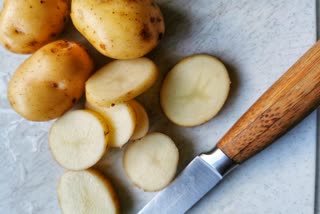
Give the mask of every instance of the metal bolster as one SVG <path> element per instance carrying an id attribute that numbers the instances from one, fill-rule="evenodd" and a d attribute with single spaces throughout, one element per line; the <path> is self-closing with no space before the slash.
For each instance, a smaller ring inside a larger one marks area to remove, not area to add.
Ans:
<path id="1" fill-rule="evenodd" d="M 200 157 L 202 159 L 217 170 L 220 174 L 221 176 L 225 176 L 227 174 L 238 165 L 234 162 L 217 147 L 216 147 L 209 153 L 205 154 L 201 154 Z"/>

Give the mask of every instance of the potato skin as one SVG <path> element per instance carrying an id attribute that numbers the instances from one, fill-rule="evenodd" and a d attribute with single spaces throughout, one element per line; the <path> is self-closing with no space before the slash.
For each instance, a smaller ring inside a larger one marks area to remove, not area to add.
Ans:
<path id="1" fill-rule="evenodd" d="M 25 54 L 34 52 L 44 45 L 55 39 L 62 31 L 69 16 L 70 10 L 70 5 L 69 0 L 4 0 L 3 9 L 0 15 L 0 43 L 11 52 Z"/>
<path id="2" fill-rule="evenodd" d="M 93 63 L 90 57 L 84 48 L 75 42 L 60 40 L 46 45 L 37 51 L 22 63 L 15 72 L 9 82 L 8 91 L 8 98 L 14 110 L 26 119 L 34 121 L 46 121 L 60 116 L 74 105 L 84 92 L 85 82 L 89 77 L 93 69 Z"/>
<path id="3" fill-rule="evenodd" d="M 165 28 L 164 20 L 160 10 L 153 0 L 73 0 L 71 7 L 71 18 L 73 23 L 80 33 L 84 35 L 87 39 L 98 51 L 106 56 L 116 59 L 129 59 L 138 58 L 148 53 L 156 46 L 163 36 Z"/>

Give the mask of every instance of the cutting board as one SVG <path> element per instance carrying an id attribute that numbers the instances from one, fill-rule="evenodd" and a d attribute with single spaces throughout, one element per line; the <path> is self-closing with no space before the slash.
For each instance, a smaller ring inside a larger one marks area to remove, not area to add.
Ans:
<path id="1" fill-rule="evenodd" d="M 148 55 L 158 66 L 161 74 L 156 84 L 147 92 L 137 99 L 145 105 L 151 120 L 150 132 L 157 131 L 167 134 L 174 140 L 180 152 L 179 173 L 195 155 L 210 150 L 222 136 L 256 99 L 300 57 L 316 41 L 315 24 L 315 0 L 280 0 L 276 1 L 262 0 L 188 0 L 159 0 L 158 2 L 164 14 L 167 29 L 165 37 L 159 46 Z M 275 144 L 242 165 L 228 176 L 215 190 L 208 193 L 189 213 L 236 214 L 283 213 L 313 213 L 314 205 L 316 126 L 316 116 L 312 114 Z M 53 159 L 47 146 L 47 137 L 52 121 L 38 123 L 25 121 L 11 109 L 6 96 L 6 90 L 9 78 L 16 68 L 28 56 L 9 53 L 0 47 L 0 198 L 0 213 L 20 214 L 25 213 L 60 213 L 56 192 L 58 178 L 64 171 Z M 196 53 L 207 53 L 217 56 L 226 64 L 232 80 L 231 93 L 222 111 L 216 117 L 205 124 L 194 128 L 184 128 L 174 125 L 166 119 L 159 106 L 159 88 L 164 76 L 174 64 L 184 57 Z M 136 213 L 156 194 L 143 192 L 132 185 L 125 176 L 122 166 L 122 150 L 112 149 L 107 152 L 103 158 L 95 167 L 111 179 L 120 198 L 122 213 Z M 62 38 L 74 39 L 86 45 L 95 59 L 98 67 L 111 60 L 97 53 L 74 29 L 71 23 Z"/>

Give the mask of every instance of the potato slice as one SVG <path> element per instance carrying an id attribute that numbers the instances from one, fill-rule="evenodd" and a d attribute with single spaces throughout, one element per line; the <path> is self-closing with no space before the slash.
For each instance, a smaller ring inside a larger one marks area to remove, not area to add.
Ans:
<path id="1" fill-rule="evenodd" d="M 61 177 L 59 181 L 58 188 L 58 197 L 59 203 L 63 213 L 68 214 L 100 214 L 104 213 L 113 214 L 119 213 L 119 205 L 117 197 L 114 191 L 110 182 L 98 172 L 90 169 L 91 170 L 77 171 L 71 171 L 64 173 Z"/>
<path id="2" fill-rule="evenodd" d="M 230 89 L 230 81 L 228 73 L 223 63 L 213 56 L 201 54 L 202 55 L 194 55 L 186 58 L 181 61 L 169 72 L 164 81 L 161 89 L 160 96 L 161 105 L 166 116 L 173 122 L 178 125 L 189 127 L 199 125 L 206 122 L 216 115 L 225 103 Z"/>
<path id="3" fill-rule="evenodd" d="M 88 168 L 98 162 L 105 152 L 107 147 L 107 142 L 109 134 L 108 127 L 102 116 L 95 112 L 87 110 L 76 110 L 67 113 L 57 120 L 55 122 L 51 128 L 49 135 L 49 145 L 52 153 L 56 161 L 62 166 L 71 170 L 80 170 Z"/>
<path id="4" fill-rule="evenodd" d="M 122 147 L 126 143 L 127 143 L 134 132 L 136 124 L 136 115 L 134 109 L 127 103 L 122 103 L 115 105 L 111 107 L 103 107 L 90 103 L 88 100 L 85 105 L 87 109 L 90 109 L 99 113 L 102 115 L 108 124 L 110 132 L 108 143 L 108 146 L 113 147 Z"/>
<path id="5" fill-rule="evenodd" d="M 130 139 L 132 140 L 136 140 L 141 138 L 145 136 L 147 133 L 149 129 L 149 120 L 148 115 L 145 109 L 139 102 L 135 100 L 132 100 L 128 102 L 130 106 L 134 109 L 136 116 L 136 124 L 134 132 Z"/>
<path id="6" fill-rule="evenodd" d="M 94 103 L 99 105 L 108 107 L 114 104 L 123 102 L 128 101 L 139 95 L 145 91 L 150 88 L 155 81 L 157 76 L 157 69 L 155 64 L 150 60 L 146 58 L 137 58 L 139 59 L 127 60 L 117 60 L 110 63 L 106 65 L 99 70 L 93 75 L 89 79 L 86 83 L 86 98 L 90 103 Z"/>
<path id="7" fill-rule="evenodd" d="M 127 146 L 124 152 L 123 161 L 123 166 L 126 173 L 129 178 L 133 183 L 135 185 L 145 191 L 157 191 L 162 189 L 168 185 L 172 180 L 176 173 L 178 162 L 179 157 L 179 153 L 177 148 L 172 140 L 167 136 L 161 133 L 151 133 L 139 140 L 135 141 Z"/>

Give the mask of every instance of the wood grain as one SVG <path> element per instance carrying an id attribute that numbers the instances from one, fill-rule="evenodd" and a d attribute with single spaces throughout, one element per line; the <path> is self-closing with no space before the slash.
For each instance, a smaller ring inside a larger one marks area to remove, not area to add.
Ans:
<path id="1" fill-rule="evenodd" d="M 272 143 L 276 139 L 281 136 L 315 109 L 320 103 L 320 42 L 318 42 L 301 58 L 274 84 L 259 98 L 218 143 L 217 146 L 230 158 L 237 163 L 241 163 L 246 160 Z"/>

